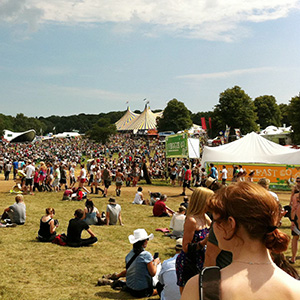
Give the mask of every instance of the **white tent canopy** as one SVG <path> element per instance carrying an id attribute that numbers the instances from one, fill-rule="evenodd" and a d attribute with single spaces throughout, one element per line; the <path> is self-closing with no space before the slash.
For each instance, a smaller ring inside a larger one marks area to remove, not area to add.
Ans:
<path id="1" fill-rule="evenodd" d="M 202 163 L 209 162 L 250 163 L 279 164 L 292 164 L 300 165 L 300 150 L 291 149 L 272 142 L 264 138 L 253 132 L 240 139 L 230 143 L 216 147 L 204 147 L 202 159 Z"/>

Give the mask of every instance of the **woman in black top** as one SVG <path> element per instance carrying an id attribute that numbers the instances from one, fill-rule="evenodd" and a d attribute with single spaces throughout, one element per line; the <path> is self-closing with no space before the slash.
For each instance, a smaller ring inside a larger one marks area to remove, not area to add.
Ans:
<path id="1" fill-rule="evenodd" d="M 56 236 L 56 229 L 58 226 L 58 221 L 53 219 L 55 212 L 54 208 L 46 208 L 46 215 L 41 218 L 40 221 L 40 228 L 38 232 L 38 239 L 42 242 L 52 242 L 53 240 Z"/>

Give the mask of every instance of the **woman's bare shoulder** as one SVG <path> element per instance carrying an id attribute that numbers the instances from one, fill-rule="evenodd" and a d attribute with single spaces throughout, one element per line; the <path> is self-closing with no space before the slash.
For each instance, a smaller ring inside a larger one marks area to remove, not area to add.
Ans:
<path id="1" fill-rule="evenodd" d="M 197 276 L 192 277 L 187 283 L 183 291 L 181 298 L 181 300 L 198 300 L 199 298 L 199 275 L 195 275 Z"/>

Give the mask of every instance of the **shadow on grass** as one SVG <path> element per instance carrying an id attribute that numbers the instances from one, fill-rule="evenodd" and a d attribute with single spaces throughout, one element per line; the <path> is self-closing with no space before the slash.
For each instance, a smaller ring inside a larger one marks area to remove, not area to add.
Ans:
<path id="1" fill-rule="evenodd" d="M 116 291 L 112 290 L 110 291 L 100 291 L 96 293 L 95 292 L 95 296 L 99 297 L 101 299 L 132 299 L 136 299 L 128 293 L 127 293 L 123 291 Z"/>
<path id="2" fill-rule="evenodd" d="M 116 291 L 112 290 L 112 292 L 104 291 L 102 291 L 95 293 L 95 296 L 100 298 L 101 299 L 105 298 L 106 299 L 138 299 L 134 297 L 130 295 L 130 294 L 123 291 Z M 160 299 L 159 296 L 152 296 L 154 297 L 146 298 L 139 298 L 141 299 L 158 300 Z"/>

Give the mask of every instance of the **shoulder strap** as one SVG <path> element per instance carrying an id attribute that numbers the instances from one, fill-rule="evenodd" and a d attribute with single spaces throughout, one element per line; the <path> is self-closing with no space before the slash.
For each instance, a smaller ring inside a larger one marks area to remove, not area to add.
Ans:
<path id="1" fill-rule="evenodd" d="M 213 267 L 208 267 L 203 269 L 199 275 L 199 299 L 202 300 L 219 300 L 220 298 L 220 268 L 215 266 Z"/>
<path id="2" fill-rule="evenodd" d="M 138 255 L 142 252 L 138 253 L 135 253 L 132 257 L 128 262 L 126 265 L 126 270 L 129 269 L 130 266 L 137 257 L 138 256 L 140 256 Z"/>

